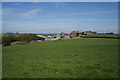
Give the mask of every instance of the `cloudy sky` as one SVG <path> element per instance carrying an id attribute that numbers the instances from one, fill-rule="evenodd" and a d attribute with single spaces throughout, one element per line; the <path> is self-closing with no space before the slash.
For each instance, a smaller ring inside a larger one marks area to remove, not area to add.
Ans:
<path id="1" fill-rule="evenodd" d="M 118 3 L 116 2 L 76 2 L 3 2 L 2 9 L 3 27 L 3 33 L 10 32 L 27 32 L 46 33 L 55 33 L 66 32 L 70 32 L 74 30 L 83 31 L 90 30 L 98 32 L 112 32 L 117 33 L 118 31 Z"/>

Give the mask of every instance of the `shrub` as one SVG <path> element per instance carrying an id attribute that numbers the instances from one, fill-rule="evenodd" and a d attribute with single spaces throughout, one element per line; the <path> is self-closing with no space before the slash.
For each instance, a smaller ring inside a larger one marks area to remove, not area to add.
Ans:
<path id="1" fill-rule="evenodd" d="M 33 40 L 37 40 L 37 36 L 34 34 L 22 34 L 20 35 L 19 35 L 15 38 L 18 38 L 16 39 L 22 42 L 31 42 Z"/>
<path id="2" fill-rule="evenodd" d="M 2 37 L 2 44 L 3 46 L 7 46 L 11 45 L 11 38 L 9 36 L 6 36 Z"/>

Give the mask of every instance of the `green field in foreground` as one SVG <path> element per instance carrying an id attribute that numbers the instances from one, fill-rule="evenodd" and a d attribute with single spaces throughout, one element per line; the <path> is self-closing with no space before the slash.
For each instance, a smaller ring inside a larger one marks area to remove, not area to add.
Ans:
<path id="1" fill-rule="evenodd" d="M 118 76 L 118 40 L 116 39 L 70 39 L 68 40 L 63 40 L 53 41 L 47 42 L 33 43 L 22 45 L 15 45 L 3 47 L 3 78 L 117 78 Z"/>

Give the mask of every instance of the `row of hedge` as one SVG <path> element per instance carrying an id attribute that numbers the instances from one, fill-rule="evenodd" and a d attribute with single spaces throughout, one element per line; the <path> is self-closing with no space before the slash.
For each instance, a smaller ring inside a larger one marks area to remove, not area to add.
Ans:
<path id="1" fill-rule="evenodd" d="M 120 37 L 111 37 L 99 36 L 83 36 L 83 38 L 105 38 L 116 39 L 120 39 Z"/>

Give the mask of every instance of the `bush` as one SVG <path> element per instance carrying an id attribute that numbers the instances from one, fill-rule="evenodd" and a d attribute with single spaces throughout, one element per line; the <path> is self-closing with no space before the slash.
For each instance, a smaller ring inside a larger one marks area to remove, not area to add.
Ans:
<path id="1" fill-rule="evenodd" d="M 11 38 L 8 36 L 4 36 L 6 37 L 2 37 L 2 44 L 3 46 L 7 46 L 11 45 Z"/>
<path id="2" fill-rule="evenodd" d="M 2 45 L 2 38 L 0 36 L 0 45 Z"/>
<path id="3" fill-rule="evenodd" d="M 15 38 L 18 38 L 16 39 L 22 42 L 31 42 L 33 40 L 37 40 L 37 36 L 34 34 L 22 34 L 20 35 L 19 35 Z"/>
<path id="4" fill-rule="evenodd" d="M 11 45 L 11 41 L 13 44 L 23 44 L 31 42 L 32 40 L 36 40 L 39 39 L 36 35 L 37 34 L 26 34 L 14 35 L 10 34 L 12 35 L 4 35 L 2 38 L 2 45 L 5 46 Z M 45 40 L 43 38 L 39 38 L 42 40 Z M 17 41 L 19 42 L 16 42 Z"/>

